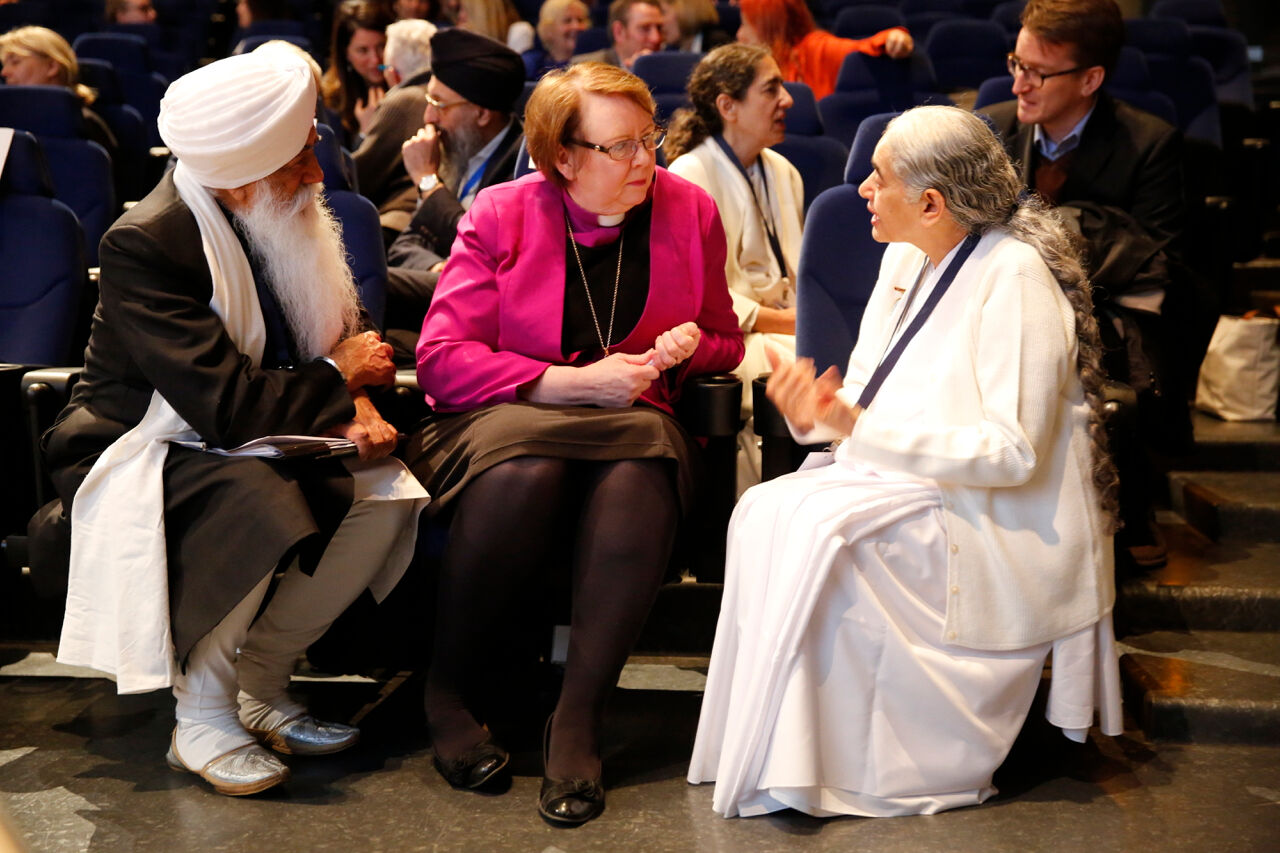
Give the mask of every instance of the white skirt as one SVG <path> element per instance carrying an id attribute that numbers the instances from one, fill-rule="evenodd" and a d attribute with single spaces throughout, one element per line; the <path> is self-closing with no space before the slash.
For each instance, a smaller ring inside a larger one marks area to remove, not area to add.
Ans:
<path id="1" fill-rule="evenodd" d="M 1048 718 L 1074 740 L 1083 740 L 1098 707 L 1106 734 L 1120 733 L 1119 681 L 1110 617 L 1068 638 L 1016 651 L 989 652 L 941 644 L 946 596 L 946 541 L 938 488 L 932 482 L 839 463 L 783 477 L 746 492 L 731 521 L 724 597 L 689 774 L 690 783 L 716 781 L 712 808 L 725 816 L 761 814 L 789 807 L 817 816 L 926 814 L 981 802 L 996 792 L 990 781 L 1022 726 L 1038 686 L 1047 654 L 1055 652 Z"/>

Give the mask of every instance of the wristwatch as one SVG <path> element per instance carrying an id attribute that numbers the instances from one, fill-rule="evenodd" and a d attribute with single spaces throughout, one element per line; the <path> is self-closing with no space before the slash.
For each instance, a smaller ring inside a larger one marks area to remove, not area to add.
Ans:
<path id="1" fill-rule="evenodd" d="M 421 179 L 418 185 L 418 189 L 420 196 L 424 196 L 434 190 L 440 183 L 438 176 L 435 174 L 430 174 Z"/>

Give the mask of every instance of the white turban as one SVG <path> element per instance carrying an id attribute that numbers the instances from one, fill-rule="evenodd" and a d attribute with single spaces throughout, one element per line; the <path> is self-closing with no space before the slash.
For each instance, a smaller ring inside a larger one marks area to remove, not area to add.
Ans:
<path id="1" fill-rule="evenodd" d="M 314 122 L 316 95 L 311 69 L 301 57 L 248 53 L 219 60 L 177 79 L 168 89 L 161 103 L 158 125 L 160 137 L 200 185 L 215 189 L 229 189 L 246 185 L 271 174 L 294 158 L 305 145 Z"/>

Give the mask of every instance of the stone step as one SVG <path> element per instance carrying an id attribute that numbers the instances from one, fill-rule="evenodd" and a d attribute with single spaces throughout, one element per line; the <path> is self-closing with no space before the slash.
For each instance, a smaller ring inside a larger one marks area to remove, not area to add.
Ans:
<path id="1" fill-rule="evenodd" d="M 1191 525 L 1212 540 L 1227 542 L 1280 542 L 1280 471 L 1176 471 L 1169 474 L 1170 496 L 1173 509 Z"/>
<path id="2" fill-rule="evenodd" d="M 1280 632 L 1156 631 L 1128 636 L 1121 641 L 1121 670 L 1127 708 L 1149 738 L 1176 741 L 1254 743 L 1280 743 Z"/>
<path id="3" fill-rule="evenodd" d="M 1194 454 L 1177 462 L 1181 468 L 1196 470 L 1239 471 L 1280 471 L 1280 424 L 1274 421 L 1256 422 L 1227 422 L 1200 412 L 1193 412 L 1192 417 L 1196 447 Z"/>
<path id="4" fill-rule="evenodd" d="M 1215 543 L 1186 524 L 1161 525 L 1169 547 L 1169 560 L 1166 567 L 1122 579 L 1118 586 L 1116 612 L 1117 633 L 1126 633 L 1167 629 L 1178 630 L 1200 629 L 1246 631 L 1280 631 L 1280 543 L 1268 542 L 1242 543 Z"/>

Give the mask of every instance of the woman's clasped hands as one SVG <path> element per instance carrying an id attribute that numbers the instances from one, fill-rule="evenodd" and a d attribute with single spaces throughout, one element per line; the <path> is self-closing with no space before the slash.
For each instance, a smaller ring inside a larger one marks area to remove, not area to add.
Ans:
<path id="1" fill-rule="evenodd" d="M 835 366 L 829 367 L 821 376 L 817 376 L 812 359 L 802 358 L 794 360 L 774 347 L 766 345 L 765 352 L 772 369 L 766 388 L 767 397 L 799 432 L 809 432 L 819 423 L 835 429 L 843 436 L 851 433 L 860 410 L 856 406 L 851 408 L 836 395 L 842 386 L 841 375 Z"/>

